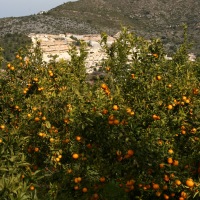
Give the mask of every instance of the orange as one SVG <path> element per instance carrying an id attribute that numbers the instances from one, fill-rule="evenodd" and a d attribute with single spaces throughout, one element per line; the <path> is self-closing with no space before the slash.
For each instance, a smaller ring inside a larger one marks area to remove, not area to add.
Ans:
<path id="1" fill-rule="evenodd" d="M 113 110 L 118 110 L 120 108 L 116 105 L 113 105 Z"/>
<path id="2" fill-rule="evenodd" d="M 110 115 L 109 118 L 109 120 L 114 120 L 114 115 Z"/>
<path id="3" fill-rule="evenodd" d="M 181 186 L 181 181 L 177 179 L 176 181 L 175 179 L 175 184 L 179 186 L 180 184 Z"/>
<path id="4" fill-rule="evenodd" d="M 42 120 L 45 121 L 46 119 L 45 115 L 44 117 L 43 115 Z"/>
<path id="5" fill-rule="evenodd" d="M 80 156 L 76 153 L 75 153 L 72 155 L 73 159 L 78 159 L 79 157 Z"/>
<path id="6" fill-rule="evenodd" d="M 108 110 L 107 109 L 103 109 L 102 114 L 107 114 L 108 112 Z"/>
<path id="7" fill-rule="evenodd" d="M 81 177 L 77 177 L 78 182 L 81 182 L 82 178 Z"/>
<path id="8" fill-rule="evenodd" d="M 163 195 L 164 199 L 168 200 L 169 198 L 170 197 L 166 194 Z"/>
<path id="9" fill-rule="evenodd" d="M 109 88 L 108 87 L 105 83 L 102 83 L 101 86 L 101 88 L 105 90 Z"/>
<path id="10" fill-rule="evenodd" d="M 126 112 L 130 114 L 132 112 L 131 108 L 128 108 L 127 107 Z"/>
<path id="11" fill-rule="evenodd" d="M 175 193 L 171 193 L 170 195 L 171 197 L 175 197 L 176 194 Z"/>
<path id="12" fill-rule="evenodd" d="M 131 74 L 132 79 L 135 79 L 135 74 Z"/>
<path id="13" fill-rule="evenodd" d="M 168 110 L 172 110 L 173 108 L 173 106 L 172 105 L 168 105 L 167 109 L 168 107 Z"/>
<path id="14" fill-rule="evenodd" d="M 99 195 L 96 193 L 95 192 L 92 196 L 93 199 L 95 200 L 99 199 Z"/>
<path id="15" fill-rule="evenodd" d="M 185 101 L 187 100 L 187 97 L 186 96 L 182 96 L 182 100 Z"/>
<path id="16" fill-rule="evenodd" d="M 181 132 L 184 136 L 186 133 L 186 131 L 185 130 L 181 130 Z"/>
<path id="17" fill-rule="evenodd" d="M 39 148 L 37 147 L 35 147 L 34 151 L 37 152 L 39 151 Z"/>
<path id="18" fill-rule="evenodd" d="M 152 117 L 154 120 L 160 120 L 160 116 L 158 116 L 154 114 Z"/>
<path id="19" fill-rule="evenodd" d="M 78 190 L 79 188 L 78 184 L 77 186 L 76 184 L 74 187 L 74 190 Z"/>
<path id="20" fill-rule="evenodd" d="M 186 180 L 186 185 L 189 187 L 193 187 L 194 186 L 194 182 L 193 179 L 190 178 Z"/>
<path id="21" fill-rule="evenodd" d="M 120 123 L 118 119 L 114 119 L 113 123 L 114 125 L 118 125 Z"/>
<path id="22" fill-rule="evenodd" d="M 196 128 L 192 128 L 191 133 L 195 134 L 197 131 L 197 129 Z"/>
<path id="23" fill-rule="evenodd" d="M 168 88 L 171 88 L 172 86 L 172 84 L 168 84 Z"/>
<path id="24" fill-rule="evenodd" d="M 156 78 L 157 80 L 161 80 L 161 76 L 159 75 L 157 75 Z"/>
<path id="25" fill-rule="evenodd" d="M 106 67 L 106 71 L 110 71 L 110 67 Z"/>
<path id="26" fill-rule="evenodd" d="M 76 140 L 78 141 L 81 141 L 81 136 L 76 136 Z"/>
<path id="27" fill-rule="evenodd" d="M 169 176 L 168 175 L 164 175 L 164 179 L 166 182 L 169 181 Z"/>
<path id="28" fill-rule="evenodd" d="M 166 186 L 165 184 L 163 187 L 163 190 L 167 190 L 168 188 L 167 184 Z"/>
<path id="29" fill-rule="evenodd" d="M 159 165 L 160 168 L 164 168 L 164 163 L 162 163 L 160 164 Z"/>
<path id="30" fill-rule="evenodd" d="M 169 154 L 173 154 L 175 152 L 171 149 L 169 149 L 168 152 Z"/>
<path id="31" fill-rule="evenodd" d="M 167 160 L 168 164 L 172 164 L 173 162 L 173 160 L 170 156 Z"/>
<path id="32" fill-rule="evenodd" d="M 161 192 L 159 191 L 157 191 L 156 194 L 157 197 L 160 197 L 161 196 Z"/>
<path id="33" fill-rule="evenodd" d="M 37 122 L 41 120 L 40 119 L 39 117 L 35 117 L 35 119 L 33 119 Z"/>
<path id="34" fill-rule="evenodd" d="M 92 147 L 93 146 L 89 143 L 86 145 L 88 149 L 91 149 Z"/>
<path id="35" fill-rule="evenodd" d="M 72 173 L 72 169 L 68 169 L 67 172 L 68 174 Z"/>
<path id="36" fill-rule="evenodd" d="M 133 156 L 134 155 L 134 151 L 131 149 L 130 148 L 127 152 L 127 153 L 129 156 Z"/>
<path id="37" fill-rule="evenodd" d="M 193 94 L 197 95 L 199 91 L 197 88 L 194 88 L 193 90 Z"/>
<path id="38" fill-rule="evenodd" d="M 86 193 L 88 190 L 85 186 L 82 190 L 83 193 Z"/>
<path id="39" fill-rule="evenodd" d="M 173 163 L 174 166 L 178 166 L 179 165 L 179 161 L 178 160 L 174 160 Z"/>
<path id="40" fill-rule="evenodd" d="M 35 187 L 33 185 L 28 188 L 32 191 L 35 190 Z"/>
<path id="41" fill-rule="evenodd" d="M 184 191 L 181 192 L 181 197 L 186 198 L 187 198 L 187 193 Z"/>
<path id="42" fill-rule="evenodd" d="M 152 187 L 154 190 L 158 190 L 160 188 L 159 184 L 153 183 Z"/>
<path id="43" fill-rule="evenodd" d="M 100 177 L 99 181 L 100 179 L 100 182 L 104 183 L 102 182 L 105 182 L 106 178 L 104 177 Z"/>

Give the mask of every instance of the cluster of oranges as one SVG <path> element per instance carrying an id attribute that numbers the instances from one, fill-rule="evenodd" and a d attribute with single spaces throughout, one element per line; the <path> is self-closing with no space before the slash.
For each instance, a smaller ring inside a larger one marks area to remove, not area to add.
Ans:
<path id="1" fill-rule="evenodd" d="M 102 83 L 101 87 L 105 93 L 106 95 L 110 95 L 111 92 L 110 91 L 108 87 L 105 83 Z"/>

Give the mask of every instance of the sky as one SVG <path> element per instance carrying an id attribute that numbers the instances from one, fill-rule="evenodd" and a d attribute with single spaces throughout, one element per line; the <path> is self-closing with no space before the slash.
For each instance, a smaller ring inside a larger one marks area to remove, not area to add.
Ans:
<path id="1" fill-rule="evenodd" d="M 0 0 L 0 18 L 9 17 L 16 17 L 25 16 L 29 15 L 36 14 L 41 11 L 47 11 L 60 5 L 66 2 L 73 1 L 77 1 L 75 0 Z"/>

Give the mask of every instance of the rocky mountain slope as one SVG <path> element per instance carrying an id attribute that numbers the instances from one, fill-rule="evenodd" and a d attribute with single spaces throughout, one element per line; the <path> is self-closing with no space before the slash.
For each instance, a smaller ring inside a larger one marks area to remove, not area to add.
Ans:
<path id="1" fill-rule="evenodd" d="M 37 33 L 59 34 L 69 32 L 79 34 L 98 33 L 104 31 L 111 35 L 114 34 L 120 30 L 121 25 L 129 26 L 134 32 L 147 38 L 157 37 L 161 38 L 168 50 L 174 50 L 178 44 L 182 43 L 183 37 L 183 31 L 182 24 L 184 23 L 188 25 L 189 40 L 194 43 L 192 51 L 197 54 L 200 52 L 200 42 L 199 38 L 200 28 L 200 0 L 150 0 L 80 0 L 78 1 L 65 3 L 55 8 L 50 10 L 46 13 L 41 14 L 15 18 L 6 18 L 0 19 L 0 36 L 10 32 Z"/>

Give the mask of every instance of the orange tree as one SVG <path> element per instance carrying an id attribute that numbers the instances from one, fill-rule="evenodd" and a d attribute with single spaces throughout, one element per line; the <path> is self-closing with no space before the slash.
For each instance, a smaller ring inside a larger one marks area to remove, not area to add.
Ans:
<path id="1" fill-rule="evenodd" d="M 61 60 L 57 63 L 54 57 L 48 64 L 43 61 L 39 43 L 30 51 L 22 49 L 16 54 L 16 58 L 7 65 L 6 74 L 1 78 L 0 109 L 1 114 L 0 123 L 0 143 L 1 155 L 0 174 L 1 178 L 0 187 L 0 197 L 6 199 L 125 199 L 199 199 L 200 148 L 199 137 L 200 100 L 199 95 L 199 63 L 189 61 L 187 57 L 187 46 L 186 42 L 178 49 L 172 60 L 165 60 L 162 44 L 159 40 L 146 41 L 142 38 L 138 37 L 124 29 L 117 40 L 111 45 L 107 45 L 107 35 L 103 33 L 101 44 L 107 55 L 106 60 L 102 61 L 103 79 L 97 79 L 93 82 L 88 81 L 85 66 L 85 59 L 87 55 L 85 44 L 81 45 L 79 54 L 75 46 L 70 49 L 71 61 Z"/>

